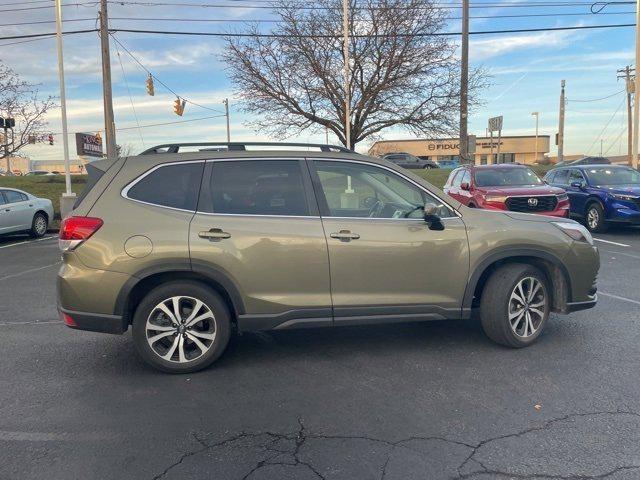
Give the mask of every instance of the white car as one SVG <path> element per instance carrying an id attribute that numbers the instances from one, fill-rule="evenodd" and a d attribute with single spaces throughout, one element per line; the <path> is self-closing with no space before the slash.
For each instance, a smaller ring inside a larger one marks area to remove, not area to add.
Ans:
<path id="1" fill-rule="evenodd" d="M 54 214 L 53 206 L 51 201 L 47 199 L 37 197 L 21 190 L 0 187 L 0 234 L 4 234 L 18 232 L 27 232 L 34 237 L 41 237 L 46 234 L 49 223 L 53 218 Z"/>

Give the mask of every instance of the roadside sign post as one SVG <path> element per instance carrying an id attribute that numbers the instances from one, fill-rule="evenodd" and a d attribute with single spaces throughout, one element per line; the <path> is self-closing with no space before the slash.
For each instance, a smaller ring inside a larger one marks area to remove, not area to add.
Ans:
<path id="1" fill-rule="evenodd" d="M 491 158 L 489 164 L 499 163 L 500 148 L 501 138 L 501 132 L 503 125 L 503 116 L 498 116 L 489 118 L 488 123 L 488 129 L 490 133 L 490 150 Z M 494 163 L 493 150 L 493 134 L 494 130 L 498 132 L 498 136 L 497 155 Z"/>

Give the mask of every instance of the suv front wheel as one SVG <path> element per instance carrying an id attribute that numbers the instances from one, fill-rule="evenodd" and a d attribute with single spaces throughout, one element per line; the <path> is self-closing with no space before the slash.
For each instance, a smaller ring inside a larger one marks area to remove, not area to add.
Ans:
<path id="1" fill-rule="evenodd" d="M 483 328 L 488 337 L 500 344 L 511 347 L 518 348 L 528 346 L 536 340 L 542 331 L 548 319 L 550 311 L 550 297 L 546 279 L 543 273 L 534 266 L 525 264 L 508 264 L 497 269 L 489 278 L 482 293 L 480 304 L 480 315 Z"/>
<path id="2" fill-rule="evenodd" d="M 205 368 L 219 358 L 227 346 L 230 335 L 230 314 L 225 302 L 218 294 L 200 283 L 188 281 L 177 281 L 161 285 L 148 293 L 143 299 L 136 310 L 133 321 L 133 337 L 136 348 L 141 357 L 153 367 L 169 373 L 189 373 Z"/>

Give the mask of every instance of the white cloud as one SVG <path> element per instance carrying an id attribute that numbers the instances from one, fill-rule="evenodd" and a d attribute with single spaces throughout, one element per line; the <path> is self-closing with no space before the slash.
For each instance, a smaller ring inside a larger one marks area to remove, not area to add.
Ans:
<path id="1" fill-rule="evenodd" d="M 486 39 L 470 41 L 470 57 L 475 61 L 482 61 L 499 56 L 514 52 L 539 48 L 544 47 L 550 47 L 567 46 L 567 39 L 577 36 L 576 32 L 572 31 L 551 31 L 549 32 L 543 32 L 527 34 L 502 35 Z"/>

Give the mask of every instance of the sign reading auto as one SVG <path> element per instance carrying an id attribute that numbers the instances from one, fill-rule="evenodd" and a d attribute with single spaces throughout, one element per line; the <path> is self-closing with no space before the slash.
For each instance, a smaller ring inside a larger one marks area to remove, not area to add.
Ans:
<path id="1" fill-rule="evenodd" d="M 103 155 L 102 140 L 100 134 L 96 134 L 76 133 L 76 139 L 77 155 L 82 156 L 87 156 L 102 157 Z"/>

